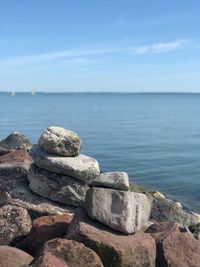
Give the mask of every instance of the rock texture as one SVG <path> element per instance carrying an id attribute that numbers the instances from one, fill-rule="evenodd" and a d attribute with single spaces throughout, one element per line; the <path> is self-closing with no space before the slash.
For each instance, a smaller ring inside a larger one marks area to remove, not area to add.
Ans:
<path id="1" fill-rule="evenodd" d="M 173 201 L 166 198 L 162 198 L 160 197 L 158 198 L 154 198 L 152 204 L 152 208 L 150 218 L 159 222 L 164 221 L 174 221 L 186 226 L 188 226 L 193 225 L 198 223 L 198 219 L 197 216 L 194 215 L 185 211 L 181 208 L 174 202 Z"/>
<path id="2" fill-rule="evenodd" d="M 92 249 L 98 254 L 102 261 L 105 267 L 148 267 L 155 267 L 156 248 L 154 239 L 150 235 L 140 231 L 132 235 L 126 235 L 118 233 L 99 223 L 91 220 L 87 215 L 83 208 L 78 208 L 75 213 L 73 220 L 68 229 L 66 238 L 73 239 L 84 244 L 88 247 Z"/>
<path id="3" fill-rule="evenodd" d="M 41 147 L 48 153 L 57 155 L 64 156 L 74 157 L 79 155 L 81 147 L 82 141 L 79 136 L 75 133 L 69 130 L 64 129 L 64 128 L 53 126 L 46 128 L 43 132 L 38 142 Z"/>
<path id="4" fill-rule="evenodd" d="M 30 189 L 34 192 L 42 196 L 54 201 L 64 204 L 75 206 L 82 206 L 85 200 L 86 193 L 88 186 L 82 182 L 75 179 L 71 177 L 66 176 L 62 176 L 45 170 L 39 168 L 33 165 L 30 170 L 28 175 L 29 185 Z"/>
<path id="5" fill-rule="evenodd" d="M 128 174 L 124 172 L 110 172 L 106 173 L 103 173 L 99 175 L 95 178 L 90 181 L 89 184 L 90 186 L 99 187 L 103 187 L 108 188 L 121 190 L 128 191 L 129 189 L 129 181 Z"/>
<path id="6" fill-rule="evenodd" d="M 69 267 L 78 267 L 82 266 L 87 267 L 103 267 L 101 261 L 94 251 L 88 248 L 82 244 L 74 241 L 73 240 L 59 239 L 54 239 L 52 240 L 47 242 L 44 247 L 38 258 L 33 262 L 32 267 Z"/>
<path id="7" fill-rule="evenodd" d="M 14 245 L 30 232 L 32 224 L 31 219 L 27 211 L 25 209 L 15 206 L 7 205 L 0 208 L 0 245 Z"/>
<path id="8" fill-rule="evenodd" d="M 200 223 L 199 223 L 195 225 L 191 225 L 189 228 L 189 229 L 192 233 L 194 237 L 200 241 Z"/>
<path id="9" fill-rule="evenodd" d="M 97 220 L 114 229 L 125 233 L 130 234 L 142 228 L 148 220 L 150 215 L 151 207 L 146 195 L 140 193 L 136 193 L 128 191 L 123 191 L 111 189 L 99 188 L 93 187 L 87 191 L 86 198 L 85 206 L 88 214 L 91 218 Z"/>
<path id="10" fill-rule="evenodd" d="M 3 140 L 0 141 L 0 155 L 2 152 L 2 154 L 10 151 L 11 150 L 23 149 L 27 150 L 31 148 L 32 146 L 31 142 L 30 142 L 26 136 L 22 134 L 17 132 L 14 132 L 11 134 Z"/>
<path id="11" fill-rule="evenodd" d="M 27 174 L 27 173 L 32 162 L 33 162 L 31 158 L 25 149 L 18 149 L 20 150 L 15 150 L 7 153 L 1 156 L 0 157 L 0 176 L 4 175 L 8 175 L 12 174 L 21 173 Z"/>
<path id="12" fill-rule="evenodd" d="M 93 158 L 81 154 L 76 157 L 65 157 L 57 156 L 49 154 L 44 151 L 38 146 L 34 146 L 31 151 L 31 154 L 37 166 L 43 169 L 45 169 L 58 174 L 64 174 L 62 175 L 70 176 L 82 181 L 89 181 L 89 180 L 94 178 L 100 173 L 99 166 L 98 162 Z"/>
<path id="13" fill-rule="evenodd" d="M 157 252 L 156 267 L 200 267 L 200 241 L 196 240 L 185 228 L 181 228 L 177 223 L 169 222 L 162 222 L 164 223 L 155 224 L 151 226 L 147 231 L 149 233 L 155 238 L 157 248 Z"/>
<path id="14" fill-rule="evenodd" d="M 23 251 L 13 247 L 5 246 L 0 246 L 0 267 L 22 267 L 25 265 L 26 265 L 30 264 L 33 259 L 33 257 Z"/>
<path id="15" fill-rule="evenodd" d="M 18 174 L 0 176 L 0 206 L 8 205 L 12 205 L 20 207 L 26 209 L 31 217 L 32 220 L 42 216 L 51 215 L 60 215 L 73 210 L 74 208 L 70 206 L 59 204 L 38 195 L 34 193 L 29 189 L 27 180 L 26 175 Z"/>
<path id="16" fill-rule="evenodd" d="M 17 247 L 25 251 L 34 256 L 37 254 L 46 242 L 52 239 L 57 238 L 61 238 L 65 235 L 69 225 L 71 223 L 73 216 L 71 213 L 65 213 L 67 214 L 52 216 L 44 216 L 37 219 L 33 221 L 33 223 L 31 231 L 27 236 L 27 237 L 20 242 Z"/>

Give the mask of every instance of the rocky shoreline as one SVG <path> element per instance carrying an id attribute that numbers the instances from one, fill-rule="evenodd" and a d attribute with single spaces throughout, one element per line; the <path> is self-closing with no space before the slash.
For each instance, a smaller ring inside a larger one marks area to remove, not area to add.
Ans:
<path id="1" fill-rule="evenodd" d="M 192 212 L 186 211 L 179 202 L 174 202 L 158 192 L 142 192 L 136 184 L 130 184 L 128 174 L 124 172 L 115 172 L 101 173 L 98 161 L 91 157 L 81 154 L 82 140 L 76 133 L 59 127 L 52 126 L 45 129 L 39 139 L 37 145 L 32 145 L 26 136 L 15 132 L 0 142 L 0 267 L 76 267 L 80 266 L 103 267 L 200 267 L 200 215 Z"/>

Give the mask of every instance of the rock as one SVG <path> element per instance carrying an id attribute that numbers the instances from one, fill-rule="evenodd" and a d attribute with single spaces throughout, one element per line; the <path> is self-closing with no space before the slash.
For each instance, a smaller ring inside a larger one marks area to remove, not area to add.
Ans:
<path id="1" fill-rule="evenodd" d="M 73 212 L 74 208 L 65 205 L 57 204 L 55 203 L 31 192 L 28 188 L 21 187 L 16 190 L 16 191 L 17 192 L 13 191 L 15 197 L 15 194 L 20 196 L 21 200 L 17 198 L 13 198 L 9 193 L 0 188 L 0 207 L 6 205 L 10 205 L 15 206 L 26 209 L 28 212 L 32 220 L 42 216 L 57 215 L 61 215 L 66 213 L 67 212 Z M 19 192 L 17 191 L 21 189 L 22 189 L 21 193 L 23 195 L 19 195 L 20 191 Z"/>
<path id="2" fill-rule="evenodd" d="M 46 128 L 39 139 L 38 144 L 48 153 L 57 155 L 64 156 L 74 157 L 79 155 L 81 147 L 82 141 L 79 136 L 75 133 L 69 130 L 64 129 L 64 128 L 53 126 Z"/>
<path id="3" fill-rule="evenodd" d="M 99 187 L 103 187 L 108 188 L 121 190 L 128 191 L 129 189 L 129 179 L 127 173 L 123 172 L 110 172 L 106 173 L 103 173 L 99 175 L 95 178 L 90 181 L 89 184 L 90 186 Z"/>
<path id="4" fill-rule="evenodd" d="M 9 152 L 7 151 L 21 149 L 29 150 L 32 146 L 31 142 L 30 142 L 26 136 L 22 134 L 17 132 L 14 132 L 11 134 L 3 140 L 0 141 L 0 151 Z"/>
<path id="5" fill-rule="evenodd" d="M 154 198 L 152 204 L 152 208 L 150 218 L 159 222 L 164 221 L 174 221 L 186 226 L 188 226 L 199 223 L 198 222 L 198 220 L 197 216 L 194 215 L 185 211 L 181 208 L 174 202 L 173 201 L 166 198 Z"/>
<path id="6" fill-rule="evenodd" d="M 12 151 L 1 156 L 0 157 L 0 176 L 5 175 L 13 174 L 18 173 L 27 173 L 31 164 L 33 161 L 25 149 L 21 149 L 13 151 Z"/>
<path id="7" fill-rule="evenodd" d="M 138 230 L 142 228 L 144 224 L 148 221 L 150 213 L 151 207 L 146 195 L 140 193 L 136 193 L 128 191 L 123 191 L 111 189 L 99 188 L 93 187 L 88 190 L 86 195 L 85 206 L 88 214 L 91 218 L 99 221 L 104 224 L 105 224 L 114 229 L 128 234 L 133 233 Z"/>
<path id="8" fill-rule="evenodd" d="M 159 191 L 155 191 L 154 193 L 153 191 L 153 196 L 156 198 L 165 198 L 165 196 L 161 193 Z"/>
<path id="9" fill-rule="evenodd" d="M 20 242 L 17 246 L 19 248 L 25 251 L 34 256 L 37 254 L 46 242 L 52 239 L 57 238 L 61 238 L 65 235 L 69 225 L 70 224 L 73 217 L 73 215 L 69 213 L 65 213 L 67 214 L 52 216 L 44 216 L 37 219 L 33 221 L 33 223 L 31 231 L 27 236 L 27 237 Z"/>
<path id="10" fill-rule="evenodd" d="M 200 261 L 200 241 L 196 240 L 185 228 L 181 228 L 177 223 L 171 222 L 162 222 L 164 223 L 155 224 L 150 227 L 147 231 L 149 233 L 155 238 L 157 250 L 156 266 L 161 267 L 199 267 Z"/>
<path id="11" fill-rule="evenodd" d="M 200 223 L 199 223 L 195 225 L 191 225 L 189 228 L 189 229 L 195 238 L 200 241 Z"/>
<path id="12" fill-rule="evenodd" d="M 33 257 L 23 251 L 13 247 L 5 246 L 0 246 L 0 267 L 21 267 L 25 265 L 28 265 L 33 259 Z"/>
<path id="13" fill-rule="evenodd" d="M 57 202 L 64 204 L 75 206 L 82 206 L 85 200 L 86 193 L 88 186 L 82 182 L 75 179 L 71 177 L 63 176 L 41 169 L 36 166 L 32 166 L 28 174 L 29 186 L 32 191 L 42 196 Z"/>
<path id="14" fill-rule="evenodd" d="M 31 153 L 32 156 L 35 161 L 35 164 L 39 167 L 43 169 L 45 169 L 58 174 L 62 174 L 68 176 L 70 176 L 82 181 L 89 181 L 89 180 L 94 178 L 100 173 L 99 166 L 98 162 L 93 158 L 81 154 L 76 157 L 62 157 L 49 154 L 44 151 L 38 146 L 33 146 Z"/>
<path id="15" fill-rule="evenodd" d="M 84 245 L 75 241 L 71 240 L 63 239 L 54 239 L 52 240 L 47 242 L 44 247 L 38 258 L 33 262 L 32 267 L 56 267 L 54 266 L 61 267 L 81 267 L 79 266 L 88 267 L 103 267 L 101 261 L 94 251 L 88 248 Z"/>
<path id="16" fill-rule="evenodd" d="M 156 248 L 154 239 L 150 235 L 143 232 L 144 231 L 139 231 L 131 235 L 127 235 L 121 234 L 95 221 L 92 221 L 87 215 L 83 208 L 77 208 L 75 212 L 73 220 L 68 229 L 67 233 L 66 238 L 75 240 L 84 244 L 88 247 L 92 249 L 98 254 L 102 261 L 105 267 L 148 267 L 155 267 Z"/>
<path id="17" fill-rule="evenodd" d="M 32 224 L 31 219 L 26 209 L 21 208 L 16 206 L 7 205 L 0 208 L 0 245 L 14 245 L 30 232 Z"/>
<path id="18" fill-rule="evenodd" d="M 29 189 L 29 185 L 26 174 L 22 173 L 14 173 L 16 174 L 4 175 L 0 175 L 0 206 L 7 205 L 12 205 L 20 207 L 27 209 L 28 212 L 32 220 L 42 216 L 51 215 L 60 215 L 65 213 L 69 211 L 73 211 L 74 207 L 56 203 L 34 193 Z"/>

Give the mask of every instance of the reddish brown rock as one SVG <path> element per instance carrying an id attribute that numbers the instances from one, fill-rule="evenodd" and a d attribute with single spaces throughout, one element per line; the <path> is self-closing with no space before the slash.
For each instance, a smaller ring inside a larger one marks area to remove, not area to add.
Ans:
<path id="1" fill-rule="evenodd" d="M 0 246 L 0 267 L 22 267 L 22 266 L 30 264 L 33 259 L 34 258 L 25 252 L 16 248 L 7 246 Z"/>
<path id="2" fill-rule="evenodd" d="M 156 242 L 157 251 L 156 266 L 159 267 L 200 267 L 200 241 L 196 240 L 191 233 L 189 233 L 187 229 L 183 227 L 180 227 L 177 223 L 171 222 L 164 222 L 156 224 L 149 227 L 146 231 L 152 235 Z"/>
<path id="3" fill-rule="evenodd" d="M 92 249 L 98 254 L 102 261 L 105 267 L 154 267 L 155 265 L 156 248 L 154 239 L 150 235 L 143 232 L 144 231 L 139 231 L 134 234 L 130 235 L 125 235 L 115 231 L 101 224 L 90 219 L 82 208 L 78 208 L 75 212 L 73 220 L 68 229 L 67 238 L 76 240 L 83 243 L 88 247 Z"/>
<path id="4" fill-rule="evenodd" d="M 26 150 L 24 149 L 20 149 L 18 150 L 12 151 L 1 156 L 0 157 L 0 175 L 6 175 L 18 173 L 27 173 L 31 164 L 33 161 Z"/>
<path id="5" fill-rule="evenodd" d="M 47 242 L 44 247 L 40 254 L 37 258 L 33 263 L 32 267 L 82 267 L 80 266 L 87 267 L 103 267 L 101 261 L 96 253 L 82 244 L 74 241 L 73 240 L 61 239 L 54 239 L 52 240 Z"/>
<path id="6" fill-rule="evenodd" d="M 52 239 L 57 238 L 62 238 L 65 234 L 71 221 L 73 217 L 73 215 L 69 213 L 65 213 L 67 214 L 52 216 L 44 216 L 37 219 L 33 221 L 33 225 L 31 231 L 27 237 L 22 241 L 19 243 L 17 247 L 25 251 L 34 256 L 35 256 L 37 252 L 41 249 L 46 242 Z"/>
<path id="7" fill-rule="evenodd" d="M 25 149 L 27 150 L 31 148 L 32 146 L 31 142 L 30 142 L 26 136 L 22 134 L 17 132 L 13 132 L 3 140 L 0 141 L 0 154 L 3 154 L 9 151 L 19 149 Z"/>

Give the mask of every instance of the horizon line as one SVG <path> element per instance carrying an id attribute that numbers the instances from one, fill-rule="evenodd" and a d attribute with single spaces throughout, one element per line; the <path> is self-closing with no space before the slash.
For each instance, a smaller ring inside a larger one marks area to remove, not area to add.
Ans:
<path id="1" fill-rule="evenodd" d="M 34 91 L 35 94 L 200 94 L 200 92 L 183 92 L 177 91 L 173 92 L 169 91 L 150 91 L 152 92 L 144 91 L 140 92 L 136 91 L 135 92 L 129 91 L 123 91 L 125 92 L 119 91 L 96 91 L 98 92 L 90 91 L 52 91 Z M 8 91 L 1 91 L 0 89 L 0 93 L 2 93 L 9 94 L 13 92 L 16 94 L 31 94 L 32 91 L 16 91 L 12 90 Z"/>

